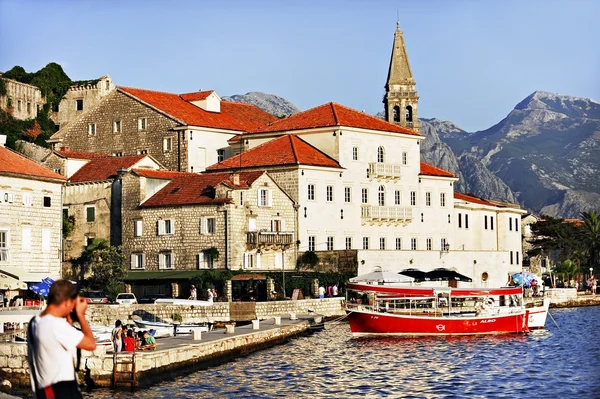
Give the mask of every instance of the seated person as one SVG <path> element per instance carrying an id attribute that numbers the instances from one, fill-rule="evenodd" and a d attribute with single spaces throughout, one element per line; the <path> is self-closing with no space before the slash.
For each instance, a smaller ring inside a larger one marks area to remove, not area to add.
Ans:
<path id="1" fill-rule="evenodd" d="M 136 342 L 133 331 L 132 329 L 129 329 L 123 343 L 124 345 L 124 351 L 133 352 L 136 348 Z"/>
<path id="2" fill-rule="evenodd" d="M 144 332 L 140 331 L 139 330 L 136 334 L 136 349 L 142 349 L 145 343 L 144 340 Z"/>
<path id="3" fill-rule="evenodd" d="M 144 343 L 142 349 L 145 350 L 151 350 L 156 348 L 156 343 L 155 338 L 151 335 L 150 335 L 148 331 L 144 331 L 143 334 Z"/>

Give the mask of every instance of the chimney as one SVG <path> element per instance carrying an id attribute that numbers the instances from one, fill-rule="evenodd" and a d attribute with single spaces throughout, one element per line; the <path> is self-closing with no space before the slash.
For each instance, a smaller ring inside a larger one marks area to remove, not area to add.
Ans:
<path id="1" fill-rule="evenodd" d="M 240 185 L 240 174 L 238 173 L 231 173 L 230 177 L 230 181 L 235 185 Z"/>
<path id="2" fill-rule="evenodd" d="M 5 135 L 0 135 L 0 145 L 1 147 L 5 147 L 6 142 L 7 138 L 7 136 Z"/>

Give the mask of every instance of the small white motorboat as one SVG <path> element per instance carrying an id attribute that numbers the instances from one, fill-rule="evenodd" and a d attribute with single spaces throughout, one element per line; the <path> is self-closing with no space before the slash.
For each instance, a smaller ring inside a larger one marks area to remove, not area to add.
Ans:
<path id="1" fill-rule="evenodd" d="M 196 330 L 203 332 L 209 332 L 209 325 L 197 324 L 175 324 L 142 320 L 134 320 L 135 324 L 139 329 L 148 330 L 156 330 L 155 337 L 172 336 L 175 331 L 177 335 L 178 334 L 189 334 Z M 167 334 L 169 335 L 162 335 Z"/>

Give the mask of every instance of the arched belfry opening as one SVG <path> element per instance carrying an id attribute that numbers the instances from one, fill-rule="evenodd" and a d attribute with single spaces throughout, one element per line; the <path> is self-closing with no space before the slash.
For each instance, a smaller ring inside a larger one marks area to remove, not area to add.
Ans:
<path id="1" fill-rule="evenodd" d="M 406 122 L 413 122 L 413 110 L 411 105 L 408 105 L 405 110 L 405 118 Z"/>
<path id="2" fill-rule="evenodd" d="M 400 107 L 397 105 L 393 107 L 393 121 L 396 122 L 400 122 Z"/>

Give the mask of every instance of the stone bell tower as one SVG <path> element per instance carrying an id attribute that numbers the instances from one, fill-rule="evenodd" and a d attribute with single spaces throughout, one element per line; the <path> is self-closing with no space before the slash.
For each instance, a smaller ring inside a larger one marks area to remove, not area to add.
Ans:
<path id="1" fill-rule="evenodd" d="M 386 93 L 383 101 L 384 105 L 385 117 L 387 121 L 419 132 L 420 128 L 418 118 L 418 102 L 419 98 L 417 94 L 415 81 L 412 74 L 399 21 L 397 24 L 397 29 L 395 33 L 394 41 L 386 86 L 385 85 Z"/>

